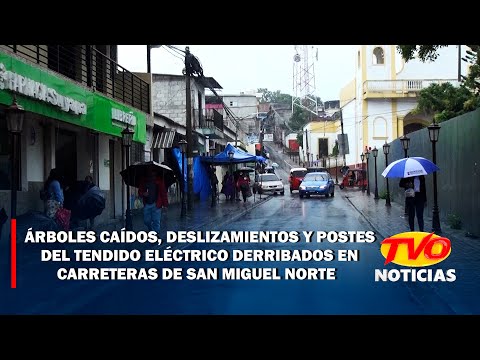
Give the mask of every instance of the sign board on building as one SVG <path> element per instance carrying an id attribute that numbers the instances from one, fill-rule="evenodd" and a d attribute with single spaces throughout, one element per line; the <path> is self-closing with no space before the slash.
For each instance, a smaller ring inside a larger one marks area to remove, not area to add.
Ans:
<path id="1" fill-rule="evenodd" d="M 17 73 L 16 72 L 7 70 L 4 63 L 0 63 L 0 90 L 6 89 L 37 100 L 56 106 L 66 113 L 71 112 L 76 115 L 85 114 L 87 113 L 87 106 L 85 102 L 75 100 L 70 97 L 60 94 L 57 89 L 50 87 L 43 83 Z"/>
<path id="2" fill-rule="evenodd" d="M 128 112 L 128 113 L 117 108 L 112 107 L 112 120 L 114 125 L 117 125 L 124 126 L 128 125 L 132 127 L 135 127 L 136 123 L 136 118 L 133 112 Z"/>
<path id="3" fill-rule="evenodd" d="M 264 134 L 263 139 L 263 141 L 269 142 L 273 142 L 274 141 L 273 136 L 273 134 Z"/>
<path id="4" fill-rule="evenodd" d="M 339 151 L 339 155 L 347 155 L 349 154 L 349 150 L 348 135 L 346 134 L 338 134 L 337 136 Z"/>
<path id="5" fill-rule="evenodd" d="M 0 103 L 9 106 L 15 94 L 18 102 L 28 112 L 30 112 L 114 136 L 121 137 L 122 128 L 128 123 L 134 131 L 133 140 L 144 144 L 146 140 L 146 120 L 147 114 L 85 87 L 79 84 L 56 75 L 51 71 L 30 64 L 0 50 Z"/>

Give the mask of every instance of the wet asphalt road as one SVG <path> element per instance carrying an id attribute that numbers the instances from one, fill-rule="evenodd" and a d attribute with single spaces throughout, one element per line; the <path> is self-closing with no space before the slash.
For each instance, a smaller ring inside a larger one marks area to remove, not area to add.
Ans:
<path id="1" fill-rule="evenodd" d="M 357 249 L 360 261 L 354 262 L 339 261 L 299 262 L 245 262 L 233 261 L 209 263 L 176 262 L 172 263 L 136 263 L 134 267 L 173 267 L 182 268 L 185 275 L 186 268 L 238 268 L 257 267 L 278 269 L 278 274 L 283 275 L 285 268 L 336 268 L 336 280 L 189 280 L 115 281 L 60 281 L 56 279 L 56 269 L 68 265 L 57 263 L 32 263 L 22 268 L 23 274 L 19 289 L 7 291 L 0 301 L 1 313 L 32 314 L 281 314 L 429 314 L 428 307 L 420 302 L 403 282 L 374 282 L 374 268 L 382 269 L 384 259 L 379 250 L 379 238 L 373 243 L 307 243 L 303 240 L 298 243 L 225 244 L 192 244 L 186 249 L 229 249 L 257 249 L 324 250 Z M 297 193 L 290 194 L 286 185 L 285 196 L 278 195 L 250 212 L 236 222 L 214 230 L 235 231 L 332 231 L 367 231 L 372 230 L 355 209 L 337 192 L 334 198 L 315 197 L 300 200 Z M 280 176 L 286 184 L 287 176 L 283 171 L 279 171 Z"/>

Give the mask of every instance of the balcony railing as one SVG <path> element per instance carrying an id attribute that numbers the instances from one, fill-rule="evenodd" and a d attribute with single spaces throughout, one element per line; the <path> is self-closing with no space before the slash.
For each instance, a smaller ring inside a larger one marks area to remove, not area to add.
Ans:
<path id="1" fill-rule="evenodd" d="M 206 123 L 205 127 L 214 127 L 218 129 L 223 132 L 224 126 L 224 122 L 223 115 L 219 112 L 214 109 L 208 109 L 206 110 L 205 123 Z"/>
<path id="2" fill-rule="evenodd" d="M 50 69 L 84 85 L 142 111 L 146 113 L 150 113 L 150 89 L 149 84 L 124 68 L 113 60 L 90 45 L 5 45 L 14 53 L 35 63 Z"/>
<path id="3" fill-rule="evenodd" d="M 380 95 L 386 95 L 388 94 L 402 96 L 410 93 L 414 95 L 433 84 L 441 84 L 449 82 L 456 86 L 459 85 L 458 80 L 452 79 L 424 80 L 368 80 L 363 83 L 363 93 L 369 95 L 373 95 L 377 92 Z"/>

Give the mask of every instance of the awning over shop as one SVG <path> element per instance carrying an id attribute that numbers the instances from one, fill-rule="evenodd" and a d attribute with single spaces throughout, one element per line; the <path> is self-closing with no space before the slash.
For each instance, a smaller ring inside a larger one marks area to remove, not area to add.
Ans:
<path id="1" fill-rule="evenodd" d="M 250 154 L 242 150 L 237 148 L 230 144 L 227 144 L 225 150 L 221 153 L 214 156 L 202 156 L 200 161 L 215 164 L 222 164 L 237 163 L 258 162 L 263 163 L 267 160 L 263 157 Z M 233 157 L 231 160 L 228 153 L 233 151 Z"/>
<path id="2" fill-rule="evenodd" d="M 152 144 L 152 148 L 156 148 L 161 149 L 171 148 L 173 144 L 176 132 L 174 129 L 165 129 L 154 133 L 154 138 Z"/>

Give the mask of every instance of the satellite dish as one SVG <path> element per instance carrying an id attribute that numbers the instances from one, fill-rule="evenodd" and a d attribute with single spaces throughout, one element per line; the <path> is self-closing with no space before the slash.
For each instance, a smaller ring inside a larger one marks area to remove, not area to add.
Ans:
<path id="1" fill-rule="evenodd" d="M 298 53 L 294 55 L 294 60 L 295 62 L 299 62 L 301 59 L 300 55 Z"/>

